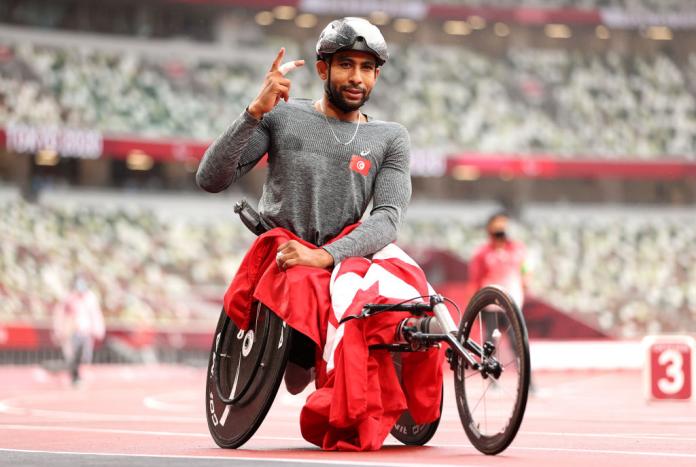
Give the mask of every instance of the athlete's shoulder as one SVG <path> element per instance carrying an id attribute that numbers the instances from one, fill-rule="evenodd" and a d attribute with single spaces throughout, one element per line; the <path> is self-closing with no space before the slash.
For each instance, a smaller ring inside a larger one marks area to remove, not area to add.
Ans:
<path id="1" fill-rule="evenodd" d="M 369 121 L 369 131 L 373 134 L 378 134 L 383 140 L 388 141 L 391 147 L 410 148 L 410 139 L 408 131 L 405 126 L 397 122 L 374 119 Z"/>
<path id="2" fill-rule="evenodd" d="M 294 118 L 299 118 L 306 117 L 312 114 L 313 108 L 311 99 L 299 98 L 290 98 L 286 103 L 283 99 L 275 106 L 273 110 L 264 117 L 269 124 L 287 124 Z"/>
<path id="3" fill-rule="evenodd" d="M 393 121 L 388 121 L 376 119 L 373 119 L 369 121 L 375 125 L 385 129 L 388 131 L 395 133 L 408 134 L 408 131 L 405 126 L 397 122 Z"/>
<path id="4" fill-rule="evenodd" d="M 313 109 L 312 105 L 313 101 L 307 98 L 291 98 L 286 102 L 283 100 L 280 101 L 274 110 L 284 113 L 291 113 L 295 112 L 299 110 L 306 112 L 311 112 Z"/>

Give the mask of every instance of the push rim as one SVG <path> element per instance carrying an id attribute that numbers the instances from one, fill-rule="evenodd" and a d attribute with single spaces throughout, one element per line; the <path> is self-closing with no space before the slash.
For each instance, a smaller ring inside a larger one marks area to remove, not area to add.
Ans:
<path id="1" fill-rule="evenodd" d="M 216 390 L 221 402 L 225 404 L 236 404 L 246 395 L 261 365 L 269 335 L 270 325 L 269 313 L 265 313 L 259 302 L 256 309 L 250 329 L 245 332 L 237 329 L 229 318 L 224 321 L 222 332 L 217 335 L 222 340 L 214 354 L 216 361 L 213 367 L 215 371 L 214 377 Z M 226 332 L 234 328 L 237 332 Z M 241 365 L 244 360 L 244 369 Z"/>
<path id="2" fill-rule="evenodd" d="M 291 329 L 269 309 L 262 305 L 256 308 L 258 316 L 254 317 L 250 329 L 258 325 L 259 333 L 254 333 L 258 339 L 248 339 L 246 348 L 236 347 L 237 351 L 246 353 L 240 367 L 246 369 L 236 374 L 236 385 L 239 390 L 234 389 L 235 375 L 230 372 L 237 369 L 235 362 L 227 365 L 220 363 L 221 344 L 233 338 L 237 339 L 240 331 L 229 319 L 223 309 L 220 317 L 212 346 L 207 375 L 206 390 L 206 419 L 211 436 L 218 446 L 225 448 L 237 448 L 246 442 L 259 428 L 272 404 L 280 386 L 287 362 L 292 338 Z M 225 403 L 220 396 L 227 394 L 226 400 L 235 400 L 235 403 Z M 254 368 L 246 368 L 253 364 Z M 244 340 L 243 334 L 239 340 Z"/>

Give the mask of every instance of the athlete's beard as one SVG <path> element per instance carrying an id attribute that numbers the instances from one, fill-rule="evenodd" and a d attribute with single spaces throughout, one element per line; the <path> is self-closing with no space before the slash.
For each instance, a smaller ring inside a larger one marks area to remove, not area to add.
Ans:
<path id="1" fill-rule="evenodd" d="M 366 89 L 358 86 L 343 85 L 343 86 L 332 85 L 330 78 L 325 81 L 325 93 L 327 96 L 330 103 L 344 113 L 348 113 L 359 109 L 368 101 L 370 94 Z M 356 104 L 350 103 L 343 98 L 342 91 L 347 90 L 348 89 L 358 89 L 363 92 L 362 99 Z"/>

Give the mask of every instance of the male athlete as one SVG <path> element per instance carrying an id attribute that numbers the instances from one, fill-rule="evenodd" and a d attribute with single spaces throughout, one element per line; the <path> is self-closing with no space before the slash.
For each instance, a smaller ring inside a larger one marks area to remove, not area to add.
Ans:
<path id="1" fill-rule="evenodd" d="M 290 99 L 289 72 L 305 63 L 300 59 L 281 65 L 285 50 L 280 49 L 257 96 L 224 133 L 207 149 L 197 174 L 197 183 L 208 192 L 219 192 L 244 175 L 267 153 L 269 169 L 259 204 L 261 222 L 272 231 L 258 239 L 247 254 L 225 297 L 225 311 L 243 329 L 249 297 L 253 295 L 294 328 L 323 350 L 316 354 L 317 390 L 309 396 L 300 416 L 301 431 L 307 440 L 325 449 L 378 450 L 399 416 L 408 406 L 418 423 L 430 423 L 439 416 L 442 374 L 440 354 L 436 351 L 417 356 L 410 365 L 418 366 L 418 379 L 403 377 L 409 393 L 402 392 L 387 351 L 368 352 L 368 344 L 393 340 L 398 315 L 389 313 L 368 322 L 356 320 L 344 325 L 337 321 L 352 309 L 376 298 L 383 289 L 371 280 L 380 274 L 391 276 L 384 281 L 391 293 L 403 286 L 407 298 L 429 294 L 424 275 L 414 274 L 410 258 L 386 247 L 394 242 L 411 194 L 409 166 L 410 148 L 408 132 L 399 124 L 375 120 L 361 112 L 388 57 L 387 46 L 379 30 L 363 18 L 346 18 L 333 21 L 322 31 L 316 46 L 316 72 L 324 82 L 324 94 L 319 100 Z M 295 361 L 295 338 L 285 376 L 286 386 L 291 393 L 300 392 L 311 379 L 293 376 L 303 361 Z M 375 254 L 380 265 L 373 274 L 365 257 Z M 371 201 L 373 205 L 368 217 L 358 224 Z M 268 243 L 275 258 L 268 268 Z M 283 231 L 293 235 L 274 241 Z"/>

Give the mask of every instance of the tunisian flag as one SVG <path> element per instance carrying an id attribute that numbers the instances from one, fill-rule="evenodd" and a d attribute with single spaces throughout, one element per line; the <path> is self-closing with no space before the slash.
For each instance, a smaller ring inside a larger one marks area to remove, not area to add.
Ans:
<path id="1" fill-rule="evenodd" d="M 351 257 L 336 265 L 332 271 L 302 266 L 281 270 L 275 264 L 275 253 L 278 246 L 293 238 L 309 247 L 317 248 L 283 229 L 273 229 L 258 238 L 245 257 L 224 298 L 225 311 L 240 328 L 247 328 L 252 303 L 257 300 L 265 304 L 295 329 L 310 337 L 318 346 L 316 362 L 316 391 L 309 396 L 300 416 L 301 434 L 308 441 L 324 449 L 360 451 L 378 449 L 403 411 L 408 408 L 417 423 L 428 423 L 439 418 L 442 378 L 442 353 L 438 349 L 402 354 L 402 386 L 399 382 L 389 352 L 385 350 L 369 350 L 369 345 L 394 343 L 396 325 L 409 314 L 402 312 L 386 312 L 368 318 L 354 319 L 339 325 L 342 318 L 360 313 L 365 303 L 395 303 L 434 293 L 419 265 L 394 244 L 389 244 L 370 258 Z M 346 228 L 337 238 L 347 234 L 358 225 Z"/>

